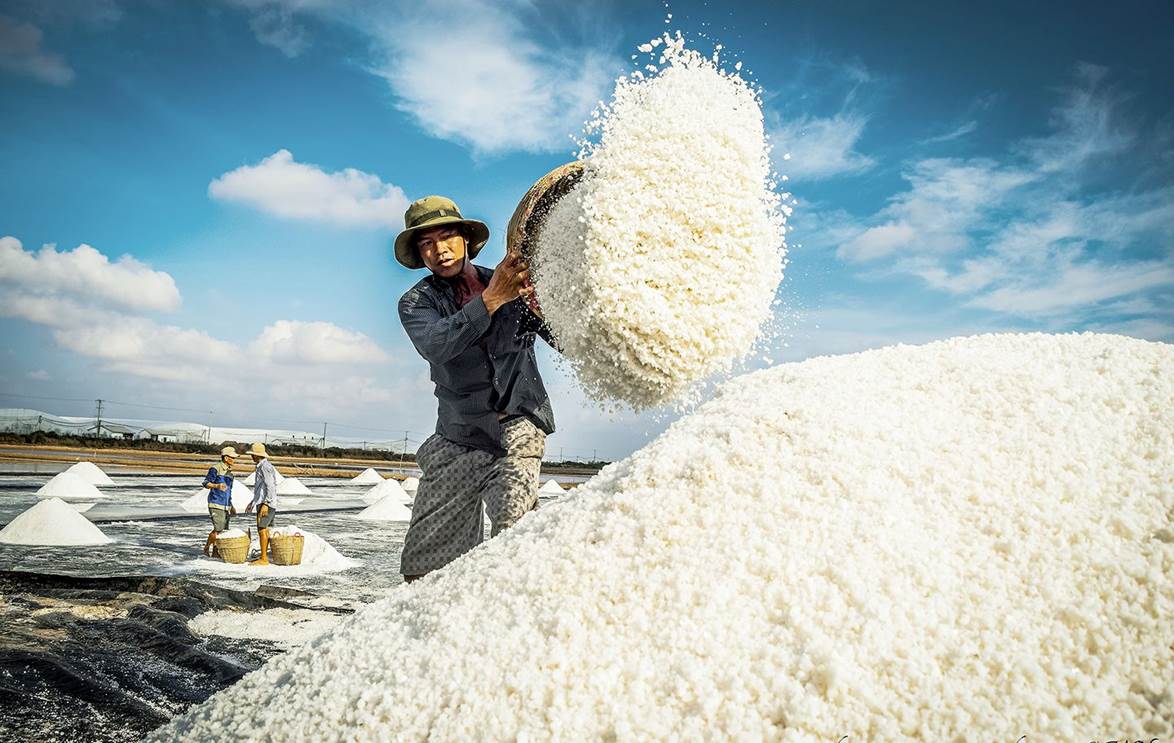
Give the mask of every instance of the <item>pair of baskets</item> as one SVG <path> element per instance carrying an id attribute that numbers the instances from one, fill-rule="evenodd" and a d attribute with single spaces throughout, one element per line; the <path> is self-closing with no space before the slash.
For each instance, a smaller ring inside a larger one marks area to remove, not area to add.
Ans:
<path id="1" fill-rule="evenodd" d="M 269 543 L 269 561 L 276 565 L 297 565 L 301 563 L 305 540 L 301 533 L 288 535 L 282 534 L 276 534 L 271 537 Z M 241 564 L 246 561 L 251 541 L 251 535 L 236 537 L 218 537 L 216 541 L 216 549 L 218 554 L 226 563 Z"/>

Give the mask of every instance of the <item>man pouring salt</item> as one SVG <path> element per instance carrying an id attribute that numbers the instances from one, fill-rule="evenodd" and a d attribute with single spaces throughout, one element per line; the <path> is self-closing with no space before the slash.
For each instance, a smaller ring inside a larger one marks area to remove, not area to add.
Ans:
<path id="1" fill-rule="evenodd" d="M 395 258 L 409 269 L 427 268 L 430 273 L 404 294 L 399 303 L 399 319 L 417 351 L 428 362 L 438 401 L 437 431 L 420 446 L 416 461 L 423 471 L 401 557 L 401 572 L 408 582 L 440 568 L 483 541 L 482 503 L 490 519 L 492 537 L 538 506 L 538 476 L 547 435 L 554 431 L 553 412 L 537 366 L 534 348 L 536 335 L 553 342 L 532 301 L 526 261 L 517 253 L 508 253 L 494 270 L 471 263 L 488 239 L 490 230 L 484 223 L 463 218 L 456 204 L 446 197 L 430 196 L 412 203 L 404 216 L 406 228 L 395 238 Z"/>

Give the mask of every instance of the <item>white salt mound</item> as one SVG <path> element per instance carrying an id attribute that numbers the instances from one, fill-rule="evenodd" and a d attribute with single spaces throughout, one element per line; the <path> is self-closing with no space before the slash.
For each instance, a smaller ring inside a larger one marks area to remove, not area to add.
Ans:
<path id="1" fill-rule="evenodd" d="M 554 495 L 561 495 L 565 494 L 565 491 L 557 481 L 553 480 L 549 480 L 540 487 L 538 493 Z"/>
<path id="2" fill-rule="evenodd" d="M 368 504 L 372 504 L 390 496 L 394 496 L 398 502 L 405 504 L 410 503 L 412 498 L 395 479 L 388 478 L 378 485 L 374 486 L 365 493 L 362 499 Z"/>
<path id="3" fill-rule="evenodd" d="M 1085 741 L 1104 731 L 1165 740 L 1174 733 L 1174 487 L 1174 346 L 1113 335 L 981 335 L 790 364 L 742 376 L 632 457 L 606 468 L 556 508 L 539 510 L 435 574 L 360 610 L 334 633 L 281 657 L 154 734 L 156 740 L 265 736 L 281 740 L 387 738 L 402 740 L 743 740 L 802 741 L 973 740 L 976 736 Z"/>
<path id="4" fill-rule="evenodd" d="M 251 487 L 256 485 L 256 473 L 254 470 L 244 481 L 245 484 Z M 281 473 L 275 470 L 277 484 L 280 484 L 285 478 Z"/>
<path id="5" fill-rule="evenodd" d="M 247 532 L 237 528 L 231 528 L 218 533 L 218 538 L 236 538 L 248 536 Z"/>
<path id="6" fill-rule="evenodd" d="M 402 482 L 401 486 L 405 492 L 414 493 L 418 489 L 420 481 L 415 477 L 408 477 Z"/>
<path id="7" fill-rule="evenodd" d="M 184 510 L 189 512 L 198 513 L 207 511 L 209 489 L 201 488 L 180 503 L 180 507 Z M 233 506 L 239 513 L 243 514 L 253 498 L 253 493 L 239 481 L 234 481 L 231 493 L 231 502 Z"/>
<path id="8" fill-rule="evenodd" d="M 71 472 L 93 485 L 98 486 L 112 486 L 116 484 L 108 475 L 92 462 L 87 461 L 83 461 L 75 464 L 68 468 L 65 472 Z"/>
<path id="9" fill-rule="evenodd" d="M 295 477 L 287 477 L 278 483 L 277 492 L 280 495 L 308 495 L 312 493 L 302 482 Z"/>
<path id="10" fill-rule="evenodd" d="M 356 517 L 363 520 L 388 521 L 411 521 L 412 510 L 402 503 L 400 498 L 394 493 L 385 496 L 380 500 L 358 513 Z"/>
<path id="11" fill-rule="evenodd" d="M 275 608 L 259 611 L 220 610 L 204 612 L 188 622 L 188 629 L 201 636 L 215 635 L 245 639 L 259 639 L 278 643 L 288 648 L 302 645 L 336 626 L 341 621 L 342 616 L 331 612 L 302 609 Z"/>
<path id="12" fill-rule="evenodd" d="M 77 474 L 65 470 L 52 478 L 36 492 L 38 498 L 54 498 L 78 500 L 86 500 L 106 498 L 110 497 L 100 491 L 93 485 Z"/>
<path id="13" fill-rule="evenodd" d="M 685 48 L 682 38 L 665 36 L 654 43 L 659 66 L 618 80 L 610 103 L 587 125 L 588 136 L 598 133 L 598 140 L 583 143 L 584 175 L 574 189 L 551 208 L 538 232 L 531 264 L 533 280 L 546 320 L 583 387 L 593 399 L 618 401 L 639 409 L 689 397 L 690 388 L 749 353 L 770 310 L 783 271 L 785 216 L 791 209 L 775 190 L 759 97 L 737 71 L 722 71 L 715 60 Z"/>
<path id="14" fill-rule="evenodd" d="M 23 545 L 58 546 L 85 546 L 107 544 L 113 541 L 96 526 L 62 500 L 57 498 L 47 498 L 21 513 L 0 531 L 0 543 Z"/>
<path id="15" fill-rule="evenodd" d="M 372 468 L 367 468 L 361 473 L 350 480 L 351 484 L 362 485 L 376 485 L 384 481 L 384 477 Z"/>

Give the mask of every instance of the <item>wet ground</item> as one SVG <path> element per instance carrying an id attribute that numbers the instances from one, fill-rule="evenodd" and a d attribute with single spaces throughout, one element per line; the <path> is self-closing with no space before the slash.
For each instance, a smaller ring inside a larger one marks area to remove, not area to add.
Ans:
<path id="1" fill-rule="evenodd" d="M 277 526 L 295 525 L 326 539 L 339 552 L 359 565 L 341 571 L 297 576 L 255 575 L 202 557 L 200 553 L 210 525 L 206 515 L 97 523 L 112 544 L 91 547 L 35 547 L 0 544 L 0 740 L 132 740 L 229 684 L 287 647 L 247 629 L 248 616 L 256 617 L 253 627 L 270 627 L 275 619 L 289 615 L 273 608 L 313 609 L 335 617 L 381 597 L 403 582 L 399 574 L 399 557 L 407 522 L 368 522 L 355 517 L 359 510 L 278 515 Z M 101 501 L 145 514 L 174 512 L 175 506 L 200 488 L 201 477 L 120 473 L 110 469 L 116 485 L 99 489 L 110 497 Z M 0 473 L 0 526 L 36 503 L 35 491 L 53 474 L 44 470 Z M 352 501 L 367 491 L 336 478 L 302 479 L 313 494 L 301 503 Z M 220 627 L 201 636 L 187 625 L 194 616 L 225 617 L 225 611 L 267 612 L 247 615 L 239 621 L 196 622 L 193 626 Z M 251 520 L 239 517 L 232 525 L 247 528 Z"/>

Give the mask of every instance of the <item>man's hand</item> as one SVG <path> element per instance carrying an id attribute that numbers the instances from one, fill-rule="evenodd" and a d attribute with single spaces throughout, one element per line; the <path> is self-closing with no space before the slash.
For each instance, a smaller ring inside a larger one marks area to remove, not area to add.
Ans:
<path id="1" fill-rule="evenodd" d="M 494 314 L 498 308 L 520 297 L 528 296 L 533 293 L 533 287 L 528 287 L 529 273 L 528 264 L 519 253 L 511 252 L 506 255 L 496 268 L 494 274 L 482 296 L 490 316 Z"/>
<path id="2" fill-rule="evenodd" d="M 217 484 L 217 489 L 221 491 L 226 491 L 228 490 L 228 486 L 224 483 L 221 483 Z"/>

